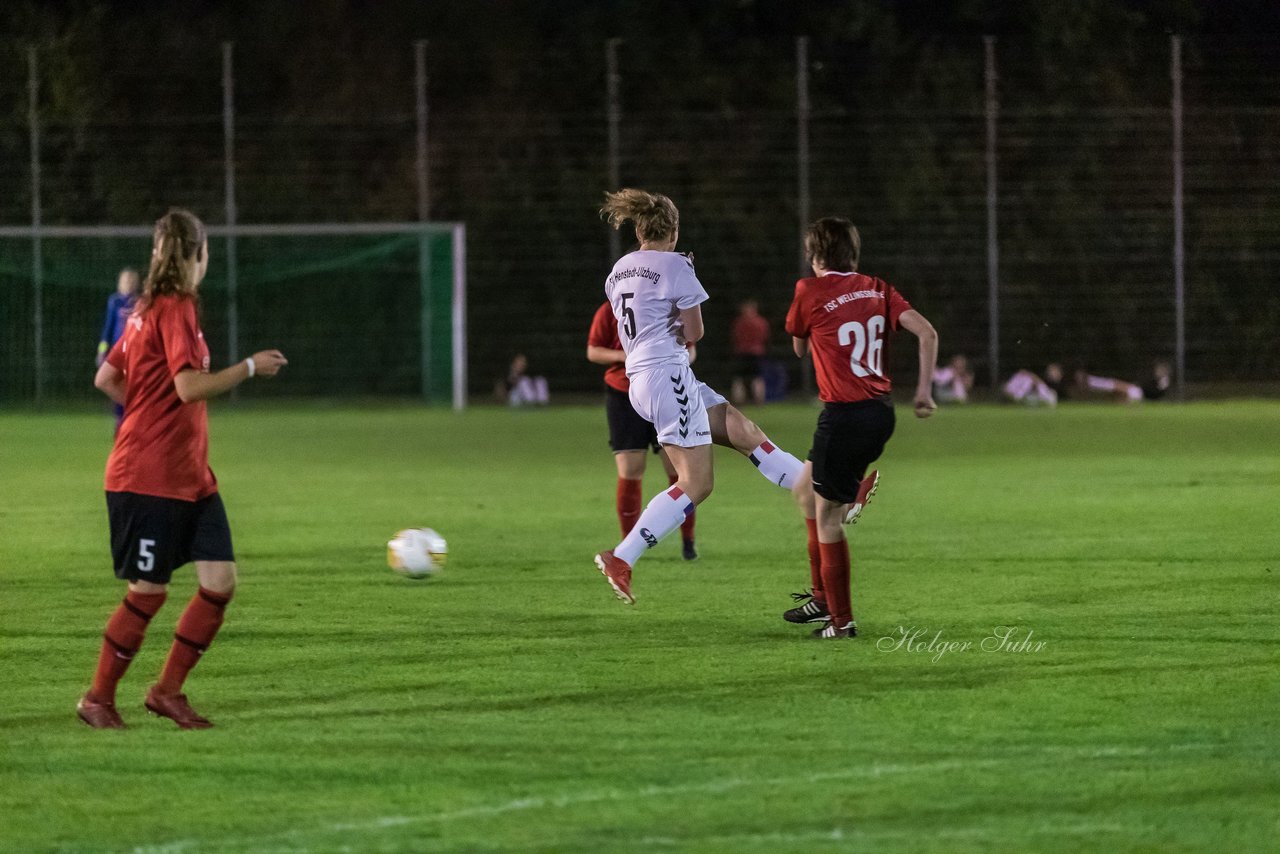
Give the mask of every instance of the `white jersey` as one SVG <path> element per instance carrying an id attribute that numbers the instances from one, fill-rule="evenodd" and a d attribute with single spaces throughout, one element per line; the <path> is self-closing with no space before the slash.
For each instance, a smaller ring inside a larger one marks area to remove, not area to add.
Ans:
<path id="1" fill-rule="evenodd" d="M 647 369 L 663 365 L 688 366 L 688 352 L 679 339 L 679 311 L 697 306 L 709 298 L 694 273 L 692 261 L 684 254 L 651 250 L 637 250 L 618 259 L 606 281 L 606 294 L 618 323 L 619 338 L 626 356 L 626 370 L 628 377 Z"/>

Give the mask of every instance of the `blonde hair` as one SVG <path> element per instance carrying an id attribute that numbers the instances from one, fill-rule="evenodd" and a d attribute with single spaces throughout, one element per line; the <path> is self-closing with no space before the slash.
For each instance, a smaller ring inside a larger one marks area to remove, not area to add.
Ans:
<path id="1" fill-rule="evenodd" d="M 860 236 L 855 226 L 847 219 L 832 217 L 826 217 L 816 221 L 809 226 L 806 233 L 804 243 L 806 255 L 811 263 L 815 262 L 825 269 L 831 271 L 856 271 L 860 253 Z"/>
<path id="2" fill-rule="evenodd" d="M 679 229 L 679 212 L 671 199 L 664 195 L 633 188 L 624 188 L 614 192 L 607 192 L 600 213 L 616 231 L 628 221 L 633 221 L 640 241 L 660 241 L 671 238 Z"/>
<path id="3" fill-rule="evenodd" d="M 187 209 L 172 208 L 156 222 L 153 237 L 153 251 L 140 302 L 142 307 L 149 305 L 156 297 L 167 295 L 195 296 L 198 283 L 195 274 L 196 265 L 202 260 L 206 238 L 206 230 L 202 221 Z"/>

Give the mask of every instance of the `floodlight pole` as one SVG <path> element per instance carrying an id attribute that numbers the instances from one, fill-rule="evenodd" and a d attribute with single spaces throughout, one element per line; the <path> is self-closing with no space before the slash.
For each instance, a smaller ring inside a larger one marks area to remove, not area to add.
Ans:
<path id="1" fill-rule="evenodd" d="M 1171 107 L 1172 119 L 1172 148 L 1174 237 L 1173 258 L 1175 317 L 1175 358 L 1176 384 L 1175 393 L 1178 400 L 1185 400 L 1185 354 L 1185 267 L 1182 124 L 1183 115 L 1181 55 L 1181 39 L 1175 35 L 1171 37 L 1171 67 L 1172 89 Z"/>
<path id="2" fill-rule="evenodd" d="M 43 287 L 43 272 L 41 239 L 42 221 L 40 157 L 39 91 L 37 49 L 32 45 L 28 50 L 29 82 L 29 116 L 31 159 L 31 193 L 32 241 L 33 328 L 35 400 L 38 404 L 42 402 L 45 382 L 44 346 Z"/>
<path id="3" fill-rule="evenodd" d="M 985 70 L 986 164 L 987 190 L 987 261 L 989 306 L 989 351 L 988 355 L 991 387 L 995 389 L 999 388 L 1000 369 L 999 312 L 999 273 L 997 166 L 997 134 L 998 100 L 995 55 L 995 36 L 984 36 Z"/>
<path id="4" fill-rule="evenodd" d="M 238 362 L 238 291 L 236 234 L 237 212 L 235 189 L 235 167 L 234 144 L 235 137 L 234 110 L 233 42 L 222 42 L 222 55 L 225 220 L 228 231 L 225 238 L 226 252 L 228 347 L 229 365 Z"/>
<path id="5" fill-rule="evenodd" d="M 610 192 L 620 189 L 620 76 L 618 62 L 618 49 L 621 39 L 615 37 L 606 40 L 606 105 L 608 149 L 607 153 L 608 183 Z M 617 229 L 609 228 L 609 249 L 611 262 L 621 256 L 621 234 Z"/>

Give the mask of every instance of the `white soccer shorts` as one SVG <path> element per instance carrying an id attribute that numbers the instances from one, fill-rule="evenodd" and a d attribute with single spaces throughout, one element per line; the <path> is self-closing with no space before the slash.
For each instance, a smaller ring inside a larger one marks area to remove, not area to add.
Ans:
<path id="1" fill-rule="evenodd" d="M 690 366 L 657 366 L 630 376 L 629 398 L 637 413 L 654 425 L 659 444 L 686 447 L 705 445 L 712 442 L 708 411 L 712 407 L 727 402 L 724 397 L 697 379 Z"/>

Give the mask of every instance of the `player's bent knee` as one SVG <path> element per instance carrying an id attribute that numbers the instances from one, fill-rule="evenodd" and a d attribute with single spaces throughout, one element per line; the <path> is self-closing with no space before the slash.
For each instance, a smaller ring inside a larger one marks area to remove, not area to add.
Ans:
<path id="1" fill-rule="evenodd" d="M 646 469 L 646 456 L 644 451 L 623 451 L 615 453 L 615 459 L 619 477 L 631 480 L 641 479 Z"/>
<path id="2" fill-rule="evenodd" d="M 836 542 L 844 538 L 843 520 L 845 508 L 844 504 L 824 498 L 818 498 L 816 504 L 816 516 L 821 542 Z"/>
<path id="3" fill-rule="evenodd" d="M 804 511 L 806 516 L 812 516 L 815 505 L 816 495 L 813 488 L 811 470 L 807 467 L 797 479 L 792 488 L 792 495 L 799 507 Z"/>
<path id="4" fill-rule="evenodd" d="M 237 578 L 236 564 L 232 562 L 218 561 L 197 561 L 196 566 L 198 579 L 201 586 L 210 591 L 228 596 L 232 594 L 236 588 Z"/>
<path id="5" fill-rule="evenodd" d="M 708 498 L 713 490 L 713 485 L 709 483 L 704 485 L 690 485 L 686 492 L 689 498 L 695 505 L 700 504 Z"/>
<path id="6" fill-rule="evenodd" d="M 744 454 L 749 454 L 765 440 L 765 435 L 758 425 L 749 419 L 734 407 L 731 411 L 727 420 L 727 431 L 731 444 L 739 451 Z"/>
<path id="7" fill-rule="evenodd" d="M 711 494 L 714 488 L 714 477 L 710 474 L 703 476 L 688 477 L 681 485 L 685 493 L 694 504 L 700 504 Z"/>

